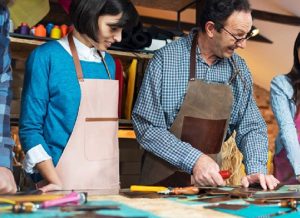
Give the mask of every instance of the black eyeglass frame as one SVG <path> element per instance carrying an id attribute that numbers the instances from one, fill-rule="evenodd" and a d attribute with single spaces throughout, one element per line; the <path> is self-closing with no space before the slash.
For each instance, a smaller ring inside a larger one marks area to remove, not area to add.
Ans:
<path id="1" fill-rule="evenodd" d="M 235 42 L 235 44 L 241 43 L 245 41 L 254 36 L 254 32 L 255 28 L 253 30 L 253 28 L 249 31 L 251 32 L 248 32 L 246 36 L 241 38 L 237 38 L 235 35 L 225 28 L 222 24 L 217 24 L 220 25 L 220 29 L 222 29 L 226 32 L 231 36 L 234 38 Z"/>

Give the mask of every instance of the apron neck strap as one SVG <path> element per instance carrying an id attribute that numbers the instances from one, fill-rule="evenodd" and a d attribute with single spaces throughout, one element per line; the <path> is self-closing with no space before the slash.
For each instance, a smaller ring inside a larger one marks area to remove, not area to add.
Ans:
<path id="1" fill-rule="evenodd" d="M 194 81 L 196 77 L 196 52 L 197 46 L 198 32 L 193 36 L 191 49 L 190 56 L 190 76 L 189 80 L 192 81 Z M 232 64 L 234 72 L 231 77 L 229 81 L 229 84 L 231 84 L 237 76 L 241 76 L 240 77 L 245 86 L 245 82 L 240 74 L 240 72 L 233 57 L 230 57 L 230 63 Z"/>
<path id="2" fill-rule="evenodd" d="M 190 76 L 189 80 L 192 81 L 194 81 L 196 77 L 196 51 L 197 45 L 198 33 L 196 33 L 193 38 L 192 43 L 190 55 Z"/>
<path id="3" fill-rule="evenodd" d="M 81 65 L 79 60 L 79 56 L 78 55 L 77 50 L 74 43 L 73 36 L 72 32 L 68 34 L 68 40 L 71 52 L 75 66 L 75 68 L 78 80 L 81 81 L 83 81 L 83 75 Z"/>
<path id="4" fill-rule="evenodd" d="M 71 52 L 75 66 L 76 73 L 79 81 L 84 81 L 83 76 L 82 70 L 79 58 L 76 47 L 75 46 L 74 39 L 73 41 L 73 36 L 72 32 L 68 34 L 68 40 Z M 102 53 L 97 50 L 97 52 L 101 59 L 104 65 L 106 71 L 108 75 L 109 79 L 111 79 L 111 75 L 107 65 L 103 56 Z"/>

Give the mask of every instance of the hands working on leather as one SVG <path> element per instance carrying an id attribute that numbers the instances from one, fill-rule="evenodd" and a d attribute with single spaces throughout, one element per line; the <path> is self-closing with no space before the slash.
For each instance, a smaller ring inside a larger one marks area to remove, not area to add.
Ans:
<path id="1" fill-rule="evenodd" d="M 193 175 L 195 184 L 201 186 L 224 186 L 225 182 L 219 173 L 220 169 L 218 165 L 213 159 L 208 156 L 204 154 L 202 154 L 199 158 L 194 166 L 193 171 Z"/>
<path id="2" fill-rule="evenodd" d="M 224 186 L 225 182 L 219 173 L 220 169 L 217 163 L 212 159 L 208 156 L 204 154 L 203 153 L 197 161 L 193 169 L 193 175 L 195 184 L 201 186 Z M 258 173 L 248 175 L 242 178 L 242 179 L 241 183 L 243 187 L 249 187 L 249 185 L 258 183 L 265 190 L 269 189 L 272 190 L 276 188 L 276 187 L 280 182 L 272 175 L 266 175 Z"/>
<path id="3" fill-rule="evenodd" d="M 17 189 L 16 190 L 16 186 L 14 178 L 12 172 L 8 168 L 4 167 L 0 167 L 0 194 L 13 193 L 15 193 Z"/>
<path id="4" fill-rule="evenodd" d="M 272 190 L 276 188 L 276 187 L 280 182 L 272 175 L 266 175 L 258 173 L 256 173 L 254 174 L 248 175 L 242 178 L 242 186 L 245 187 L 249 187 L 250 183 L 251 184 L 259 183 L 261 187 L 265 190 L 269 189 Z"/>

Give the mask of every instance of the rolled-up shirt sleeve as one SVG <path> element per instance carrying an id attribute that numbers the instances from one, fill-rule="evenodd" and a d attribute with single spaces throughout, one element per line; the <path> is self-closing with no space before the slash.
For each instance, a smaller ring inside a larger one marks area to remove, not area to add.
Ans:
<path id="1" fill-rule="evenodd" d="M 243 161 L 245 165 L 247 175 L 258 173 L 266 174 L 267 172 L 268 148 L 267 127 L 265 122 L 258 108 L 253 95 L 253 82 L 250 76 L 245 78 L 246 85 L 244 88 L 243 94 L 243 98 L 241 98 L 242 104 L 240 107 L 236 131 L 237 133 L 236 138 L 236 142 L 238 147 L 243 155 Z M 249 71 L 247 74 L 250 75 Z M 244 70 L 248 71 L 247 69 Z"/>

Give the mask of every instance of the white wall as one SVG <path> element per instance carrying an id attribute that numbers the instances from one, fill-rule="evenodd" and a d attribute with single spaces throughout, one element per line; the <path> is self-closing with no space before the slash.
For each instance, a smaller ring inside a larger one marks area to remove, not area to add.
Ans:
<path id="1" fill-rule="evenodd" d="M 272 44 L 262 43 L 252 41 L 248 41 L 246 49 L 240 49 L 236 52 L 241 55 L 246 61 L 250 69 L 253 76 L 254 82 L 258 85 L 268 90 L 270 86 L 270 82 L 273 77 L 278 74 L 287 73 L 291 69 L 293 62 L 293 48 L 295 39 L 300 29 L 299 27 L 287 25 L 282 25 L 274 23 L 262 21 L 254 21 L 255 26 L 260 29 L 260 33 L 265 36 L 273 42 Z"/>

